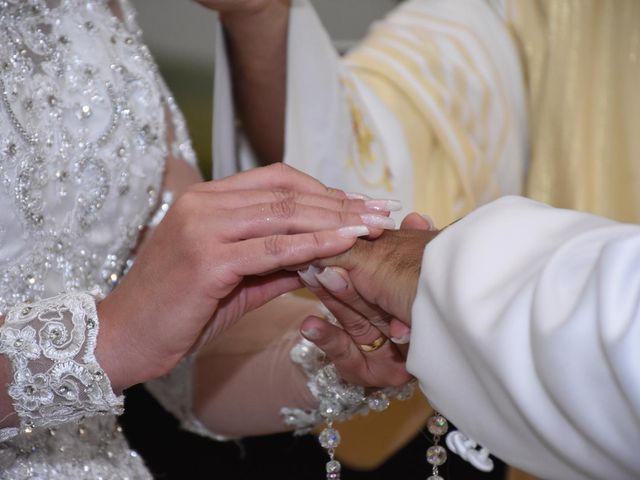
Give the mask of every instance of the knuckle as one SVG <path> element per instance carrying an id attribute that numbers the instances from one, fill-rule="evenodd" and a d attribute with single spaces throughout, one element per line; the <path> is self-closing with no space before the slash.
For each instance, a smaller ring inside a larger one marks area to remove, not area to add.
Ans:
<path id="1" fill-rule="evenodd" d="M 339 342 L 339 345 L 337 342 L 334 348 L 326 352 L 331 359 L 334 363 L 339 364 L 344 368 L 349 368 L 354 363 L 353 358 L 353 352 L 350 344 L 346 344 L 345 346 L 344 342 Z"/>
<path id="2" fill-rule="evenodd" d="M 266 167 L 274 176 L 276 178 L 281 178 L 290 175 L 293 170 L 291 167 L 284 163 L 280 162 L 276 162 Z"/>
<path id="3" fill-rule="evenodd" d="M 342 191 L 338 189 L 326 186 L 325 185 L 325 190 L 327 195 L 341 200 L 346 201 L 347 199 Z"/>
<path id="4" fill-rule="evenodd" d="M 365 338 L 371 336 L 372 333 L 374 333 L 375 327 L 370 323 L 366 320 L 362 319 L 352 323 L 345 327 L 351 335 L 355 338 Z"/>
<path id="5" fill-rule="evenodd" d="M 265 237 L 263 241 L 265 254 L 269 256 L 275 257 L 279 257 L 284 256 L 289 249 L 289 245 L 287 240 L 285 236 L 277 235 Z"/>
<path id="6" fill-rule="evenodd" d="M 282 198 L 282 199 L 272 203 L 270 206 L 272 215 L 276 218 L 283 219 L 287 219 L 292 217 L 295 215 L 297 208 L 297 204 L 295 200 L 294 196 L 289 195 Z"/>

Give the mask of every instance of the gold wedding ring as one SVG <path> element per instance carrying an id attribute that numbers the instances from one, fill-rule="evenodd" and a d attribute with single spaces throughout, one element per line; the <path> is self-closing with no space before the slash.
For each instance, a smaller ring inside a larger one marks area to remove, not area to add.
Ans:
<path id="1" fill-rule="evenodd" d="M 382 335 L 369 344 L 358 344 L 358 348 L 362 351 L 366 353 L 373 352 L 381 348 L 385 344 L 388 339 L 386 336 Z"/>

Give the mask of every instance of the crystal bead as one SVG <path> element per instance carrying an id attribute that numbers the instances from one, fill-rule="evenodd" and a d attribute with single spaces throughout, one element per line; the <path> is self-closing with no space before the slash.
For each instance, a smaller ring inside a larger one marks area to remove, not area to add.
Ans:
<path id="1" fill-rule="evenodd" d="M 435 466 L 439 466 L 445 463 L 447 459 L 447 453 L 445 448 L 439 445 L 435 445 L 428 448 L 426 454 L 426 458 L 428 463 Z"/>
<path id="2" fill-rule="evenodd" d="M 326 418 L 334 418 L 339 415 L 342 409 L 338 403 L 334 402 L 328 402 L 321 404 L 320 409 L 322 416 Z"/>
<path id="3" fill-rule="evenodd" d="M 86 323 L 88 329 L 92 329 L 95 328 L 96 324 L 96 322 L 92 319 L 88 319 Z"/>
<path id="4" fill-rule="evenodd" d="M 327 473 L 327 480 L 340 480 L 340 473 L 338 472 L 335 472 L 331 473 Z"/>
<path id="5" fill-rule="evenodd" d="M 82 105 L 78 113 L 78 118 L 81 119 L 85 119 L 90 117 L 92 113 L 92 108 L 88 105 Z"/>
<path id="6" fill-rule="evenodd" d="M 339 473 L 341 470 L 341 465 L 339 461 L 335 460 L 330 460 L 326 465 L 326 472 L 329 473 Z"/>
<path id="7" fill-rule="evenodd" d="M 367 402 L 370 409 L 374 411 L 383 411 L 389 407 L 390 401 L 388 397 L 382 392 L 378 391 L 373 393 L 367 398 Z"/>
<path id="8" fill-rule="evenodd" d="M 340 435 L 338 431 L 332 428 L 326 428 L 320 433 L 319 438 L 320 445 L 324 448 L 328 449 L 335 448 L 339 445 L 341 439 Z"/>
<path id="9" fill-rule="evenodd" d="M 414 385 L 413 383 L 408 383 L 402 387 L 400 391 L 397 395 L 396 398 L 403 401 L 412 398 L 413 395 L 415 390 Z"/>
<path id="10" fill-rule="evenodd" d="M 17 339 L 16 339 L 14 343 L 14 347 L 19 348 L 23 345 L 24 342 L 23 339 L 19 338 Z"/>
<path id="11" fill-rule="evenodd" d="M 433 415 L 428 419 L 427 426 L 428 430 L 432 435 L 436 435 L 441 436 L 447 433 L 448 429 L 448 423 L 445 417 L 441 415 Z"/>
<path id="12" fill-rule="evenodd" d="M 63 385 L 64 386 L 59 387 L 58 392 L 59 394 L 64 396 L 69 392 L 69 388 L 67 386 Z"/>

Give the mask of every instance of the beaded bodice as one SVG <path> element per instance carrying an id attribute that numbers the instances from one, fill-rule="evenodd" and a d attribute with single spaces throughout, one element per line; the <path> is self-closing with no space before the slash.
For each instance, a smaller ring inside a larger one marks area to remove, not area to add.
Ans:
<path id="1" fill-rule="evenodd" d="M 125 17 L 122 21 L 114 14 L 105 0 L 0 0 L 0 313 L 17 302 L 45 297 L 63 291 L 98 288 L 105 294 L 118 277 L 142 228 L 157 200 L 167 150 L 165 112 L 172 108 L 165 99 L 165 90 L 146 47 L 142 44 L 130 10 L 125 3 L 122 7 Z"/>
<path id="2" fill-rule="evenodd" d="M 61 292 L 89 290 L 105 295 L 114 286 L 127 263 L 140 232 L 157 205 L 167 154 L 192 162 L 194 158 L 182 118 L 162 81 L 134 21 L 132 8 L 123 0 L 0 0 L 0 314 L 17 303 L 50 297 Z M 149 478 L 141 462 L 128 448 L 112 417 L 87 418 L 80 426 L 69 424 L 54 428 L 26 431 L 8 442 L 0 443 L 0 478 Z M 167 136 L 176 139 L 170 145 Z"/>

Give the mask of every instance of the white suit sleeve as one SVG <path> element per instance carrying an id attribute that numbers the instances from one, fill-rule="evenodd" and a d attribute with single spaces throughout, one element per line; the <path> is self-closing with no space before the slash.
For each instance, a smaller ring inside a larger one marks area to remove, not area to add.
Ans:
<path id="1" fill-rule="evenodd" d="M 413 309 L 413 328 L 408 366 L 433 404 L 465 433 L 507 462 L 546 479 L 614 478 L 619 480 L 640 478 L 640 312 L 640 228 L 573 211 L 561 210 L 516 197 L 507 197 L 483 207 L 446 230 L 426 248 L 416 300 Z"/>

